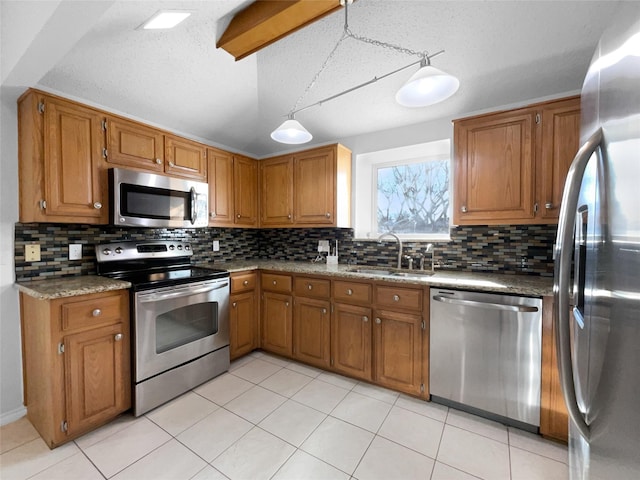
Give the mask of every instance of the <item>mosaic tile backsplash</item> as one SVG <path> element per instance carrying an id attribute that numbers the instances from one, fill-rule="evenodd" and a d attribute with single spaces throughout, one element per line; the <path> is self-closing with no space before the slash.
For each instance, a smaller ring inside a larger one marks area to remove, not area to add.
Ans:
<path id="1" fill-rule="evenodd" d="M 318 240 L 330 240 L 332 248 L 338 240 L 339 262 L 365 265 L 396 266 L 398 246 L 392 238 L 383 242 L 354 240 L 352 229 L 321 228 L 317 229 L 241 229 L 219 228 L 185 229 L 142 229 L 101 226 L 59 224 L 26 224 L 16 223 L 15 228 L 15 248 L 16 280 L 92 274 L 96 273 L 94 248 L 96 244 L 126 240 L 173 239 L 191 242 L 194 254 L 191 262 L 223 264 L 227 261 L 243 260 L 252 258 L 309 261 L 317 256 Z M 451 232 L 451 241 L 434 243 L 434 258 L 437 268 L 470 271 L 553 276 L 552 251 L 556 233 L 556 225 L 531 225 L 527 226 L 492 226 L 454 227 Z M 419 255 L 424 254 L 428 242 L 405 242 L 404 254 L 412 256 L 417 267 Z M 41 247 L 41 262 L 24 262 L 24 246 L 30 243 L 38 243 Z M 83 259 L 75 261 L 68 261 L 68 243 L 83 243 Z M 220 240 L 220 252 L 212 252 L 212 240 Z M 427 259 L 424 268 L 431 268 Z"/>

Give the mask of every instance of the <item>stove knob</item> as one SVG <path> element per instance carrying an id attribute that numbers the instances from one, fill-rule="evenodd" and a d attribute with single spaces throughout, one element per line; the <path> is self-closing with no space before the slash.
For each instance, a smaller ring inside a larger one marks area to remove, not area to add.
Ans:
<path id="1" fill-rule="evenodd" d="M 172 252 L 175 248 L 175 246 L 173 245 L 169 245 L 169 250 L 172 250 Z"/>
<path id="2" fill-rule="evenodd" d="M 182 250 L 183 248 L 181 244 L 180 243 L 177 247 L 178 250 Z"/>
<path id="3" fill-rule="evenodd" d="M 112 252 L 111 249 L 107 248 L 105 248 L 102 253 L 105 255 L 111 255 Z"/>
<path id="4" fill-rule="evenodd" d="M 184 250 L 190 250 L 190 245 L 186 244 L 184 248 L 186 249 Z"/>
<path id="5" fill-rule="evenodd" d="M 117 254 L 121 254 L 123 251 L 124 250 L 120 247 L 118 247 L 115 249 L 115 253 Z"/>

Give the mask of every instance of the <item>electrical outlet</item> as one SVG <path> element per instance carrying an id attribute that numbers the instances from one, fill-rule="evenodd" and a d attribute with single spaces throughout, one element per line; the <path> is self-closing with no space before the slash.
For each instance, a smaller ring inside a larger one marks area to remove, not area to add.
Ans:
<path id="1" fill-rule="evenodd" d="M 81 260 L 82 258 L 82 244 L 69 244 L 68 257 L 69 260 Z"/>
<path id="2" fill-rule="evenodd" d="M 318 252 L 320 253 L 324 252 L 328 252 L 330 251 L 329 246 L 329 241 L 327 240 L 319 240 L 318 243 Z"/>
<path id="3" fill-rule="evenodd" d="M 30 244 L 25 246 L 25 261 L 30 262 L 36 262 L 41 260 L 41 253 L 39 244 Z"/>
<path id="4" fill-rule="evenodd" d="M 220 249 L 220 244 L 219 240 L 214 240 L 212 243 L 212 247 L 214 252 L 218 252 Z"/>

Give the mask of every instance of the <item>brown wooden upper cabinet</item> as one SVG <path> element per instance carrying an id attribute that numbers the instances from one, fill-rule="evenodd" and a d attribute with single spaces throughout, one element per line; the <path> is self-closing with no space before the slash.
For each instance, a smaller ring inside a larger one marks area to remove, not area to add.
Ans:
<path id="1" fill-rule="evenodd" d="M 106 158 L 108 163 L 118 166 L 140 169 L 155 173 L 164 173 L 171 176 L 207 182 L 206 146 L 197 142 L 165 133 L 162 131 L 137 122 L 113 116 L 108 116 L 106 124 L 108 145 Z"/>
<path id="2" fill-rule="evenodd" d="M 207 150 L 208 162 L 209 205 L 209 226 L 242 227 L 257 227 L 258 221 L 258 165 L 256 160 L 217 149 L 210 148 Z"/>
<path id="3" fill-rule="evenodd" d="M 105 146 L 105 137 L 103 129 L 104 116 L 98 111 L 64 99 L 29 89 L 18 101 L 19 131 L 19 172 L 20 222 L 64 222 L 98 224 L 108 224 L 108 200 L 106 171 L 103 167 L 103 153 Z"/>
<path id="4" fill-rule="evenodd" d="M 579 96 L 542 103 L 514 110 L 483 115 L 454 121 L 454 178 L 455 186 L 453 223 L 461 225 L 488 224 L 528 224 L 557 222 L 560 200 L 568 168 L 578 148 L 580 111 Z"/>
<path id="5" fill-rule="evenodd" d="M 351 152 L 342 145 L 337 144 L 331 146 L 316 148 L 288 155 L 271 158 L 260 162 L 261 182 L 261 213 L 260 218 L 261 226 L 276 227 L 321 227 L 326 226 L 349 227 L 351 223 L 350 216 Z"/>

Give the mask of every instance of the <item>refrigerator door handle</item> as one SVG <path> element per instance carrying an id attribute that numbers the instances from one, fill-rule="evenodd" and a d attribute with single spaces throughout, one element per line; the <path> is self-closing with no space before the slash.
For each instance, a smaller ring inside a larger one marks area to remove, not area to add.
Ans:
<path id="1" fill-rule="evenodd" d="M 578 406 L 576 396 L 571 359 L 570 342 L 570 330 L 569 315 L 570 311 L 569 298 L 569 291 L 573 240 L 575 220 L 581 184 L 588 162 L 591 156 L 603 142 L 603 133 L 601 127 L 581 146 L 570 167 L 565 185 L 560 212 L 555 252 L 557 266 L 554 273 L 554 318 L 556 333 L 556 345 L 562 389 L 569 416 L 585 439 L 589 439 L 589 428 Z"/>

